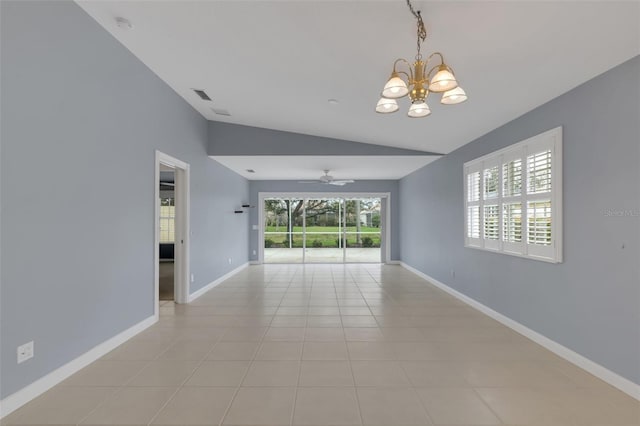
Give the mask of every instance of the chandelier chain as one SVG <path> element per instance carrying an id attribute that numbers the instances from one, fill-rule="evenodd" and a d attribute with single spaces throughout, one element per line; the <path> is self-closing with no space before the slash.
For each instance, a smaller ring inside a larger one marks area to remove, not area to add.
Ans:
<path id="1" fill-rule="evenodd" d="M 406 0 L 407 5 L 410 11 L 417 20 L 417 52 L 416 59 L 420 60 L 422 59 L 421 50 L 421 44 L 426 40 L 427 34 L 425 26 L 421 15 L 421 11 L 416 11 L 410 1 L 411 0 Z"/>

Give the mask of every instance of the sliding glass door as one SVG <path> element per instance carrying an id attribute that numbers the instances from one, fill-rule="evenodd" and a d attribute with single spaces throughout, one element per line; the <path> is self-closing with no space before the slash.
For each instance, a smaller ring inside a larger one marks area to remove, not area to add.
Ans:
<path id="1" fill-rule="evenodd" d="M 345 262 L 352 263 L 370 263 L 381 262 L 381 198 L 375 198 L 365 199 L 361 198 L 345 200 L 345 224 L 344 228 L 345 240 Z"/>
<path id="2" fill-rule="evenodd" d="M 263 262 L 271 263 L 378 263 L 382 261 L 384 215 L 381 198 L 311 197 L 276 197 L 263 199 Z"/>
<path id="3" fill-rule="evenodd" d="M 304 245 L 303 224 L 304 200 L 293 198 L 274 198 L 264 200 L 264 212 L 263 216 L 264 236 L 264 249 L 265 263 L 302 263 L 304 258 Z"/>
<path id="4" fill-rule="evenodd" d="M 308 199 L 305 205 L 305 263 L 342 263 L 344 259 L 342 235 L 342 213 L 344 200 L 340 199 Z"/>

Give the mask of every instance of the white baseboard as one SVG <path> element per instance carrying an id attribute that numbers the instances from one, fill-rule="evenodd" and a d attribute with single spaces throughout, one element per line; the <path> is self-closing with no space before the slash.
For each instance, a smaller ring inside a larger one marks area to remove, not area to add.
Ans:
<path id="1" fill-rule="evenodd" d="M 640 401 L 640 385 L 633 382 L 597 363 L 529 328 L 516 321 L 509 318 L 437 280 L 401 261 L 401 265 L 408 270 L 420 276 L 437 287 L 517 332 L 544 347 L 559 356 L 590 373 L 634 398 Z"/>
<path id="2" fill-rule="evenodd" d="M 215 280 L 196 291 L 190 295 L 188 299 L 188 304 L 201 296 L 205 293 L 239 272 L 249 266 L 249 262 L 246 262 L 233 270 Z"/>
<path id="3" fill-rule="evenodd" d="M 115 348 L 157 322 L 157 317 L 151 316 L 104 342 L 99 344 L 93 348 L 76 358 L 0 401 L 0 419 L 4 417 L 40 395 L 59 383 L 109 352 Z"/>
<path id="4" fill-rule="evenodd" d="M 402 263 L 401 261 L 397 260 L 390 260 L 385 264 L 392 265 L 401 265 Z"/>

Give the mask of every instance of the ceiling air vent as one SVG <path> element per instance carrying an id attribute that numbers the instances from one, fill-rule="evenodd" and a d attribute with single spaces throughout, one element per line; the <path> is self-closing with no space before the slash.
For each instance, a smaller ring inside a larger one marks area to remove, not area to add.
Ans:
<path id="1" fill-rule="evenodd" d="M 192 89 L 201 99 L 207 101 L 211 101 L 211 99 L 206 93 L 204 90 L 194 89 Z"/>
<path id="2" fill-rule="evenodd" d="M 226 109 L 212 108 L 212 111 L 217 115 L 227 116 L 231 116 L 230 112 L 227 110 Z"/>

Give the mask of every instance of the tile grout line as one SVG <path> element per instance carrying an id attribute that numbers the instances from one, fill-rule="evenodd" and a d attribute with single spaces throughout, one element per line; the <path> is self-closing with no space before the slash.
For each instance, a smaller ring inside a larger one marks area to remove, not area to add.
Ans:
<path id="1" fill-rule="evenodd" d="M 221 426 L 223 425 L 236 398 L 242 387 L 242 384 L 246 378 L 259 352 L 263 345 L 265 336 L 268 331 L 269 326 L 259 342 L 258 346 L 254 352 L 248 366 L 241 379 L 220 420 L 217 426 Z M 281 298 L 278 308 L 281 306 L 282 300 Z M 274 315 L 271 320 L 270 325 L 273 321 Z"/>
<path id="2" fill-rule="evenodd" d="M 471 389 L 474 394 L 479 398 L 483 405 L 489 409 L 489 410 L 500 422 L 505 423 L 505 422 L 502 418 L 487 402 L 477 390 L 475 386 L 471 386 Z"/>
<path id="3" fill-rule="evenodd" d="M 162 351 L 154 358 L 150 360 L 139 360 L 145 362 L 144 366 L 135 374 L 128 379 L 120 385 L 115 387 L 112 393 L 111 393 L 98 404 L 88 413 L 79 420 L 76 424 L 76 426 L 80 426 L 83 422 L 102 407 L 108 400 L 127 387 L 127 385 L 139 375 L 141 374 L 144 369 L 148 367 L 151 363 L 156 360 L 164 353 L 174 344 L 177 342 L 178 338 L 175 338 L 175 341 L 172 342 Z M 137 361 L 135 360 L 124 360 L 127 361 Z M 119 348 L 114 348 L 113 352 L 114 351 Z"/>
<path id="4" fill-rule="evenodd" d="M 309 298 L 307 301 L 307 312 L 303 334 L 302 343 L 302 347 L 300 352 L 298 370 L 296 382 L 294 389 L 293 404 L 291 412 L 290 417 L 289 425 L 292 426 L 294 423 L 296 407 L 297 403 L 298 391 L 301 373 L 302 363 L 306 341 L 306 336 L 308 328 L 308 311 L 310 302 L 310 295 Z M 312 283 L 310 294 L 313 290 L 313 285 Z"/>
<path id="5" fill-rule="evenodd" d="M 197 364 L 193 370 L 182 382 L 167 400 L 151 418 L 147 424 L 147 425 L 151 425 L 153 422 L 183 388 L 186 383 L 190 380 L 201 365 L 206 361 L 207 357 L 214 349 L 221 340 L 224 335 L 224 332 L 216 341 Z M 166 352 L 165 350 L 160 356 L 168 351 L 168 348 Z"/>

